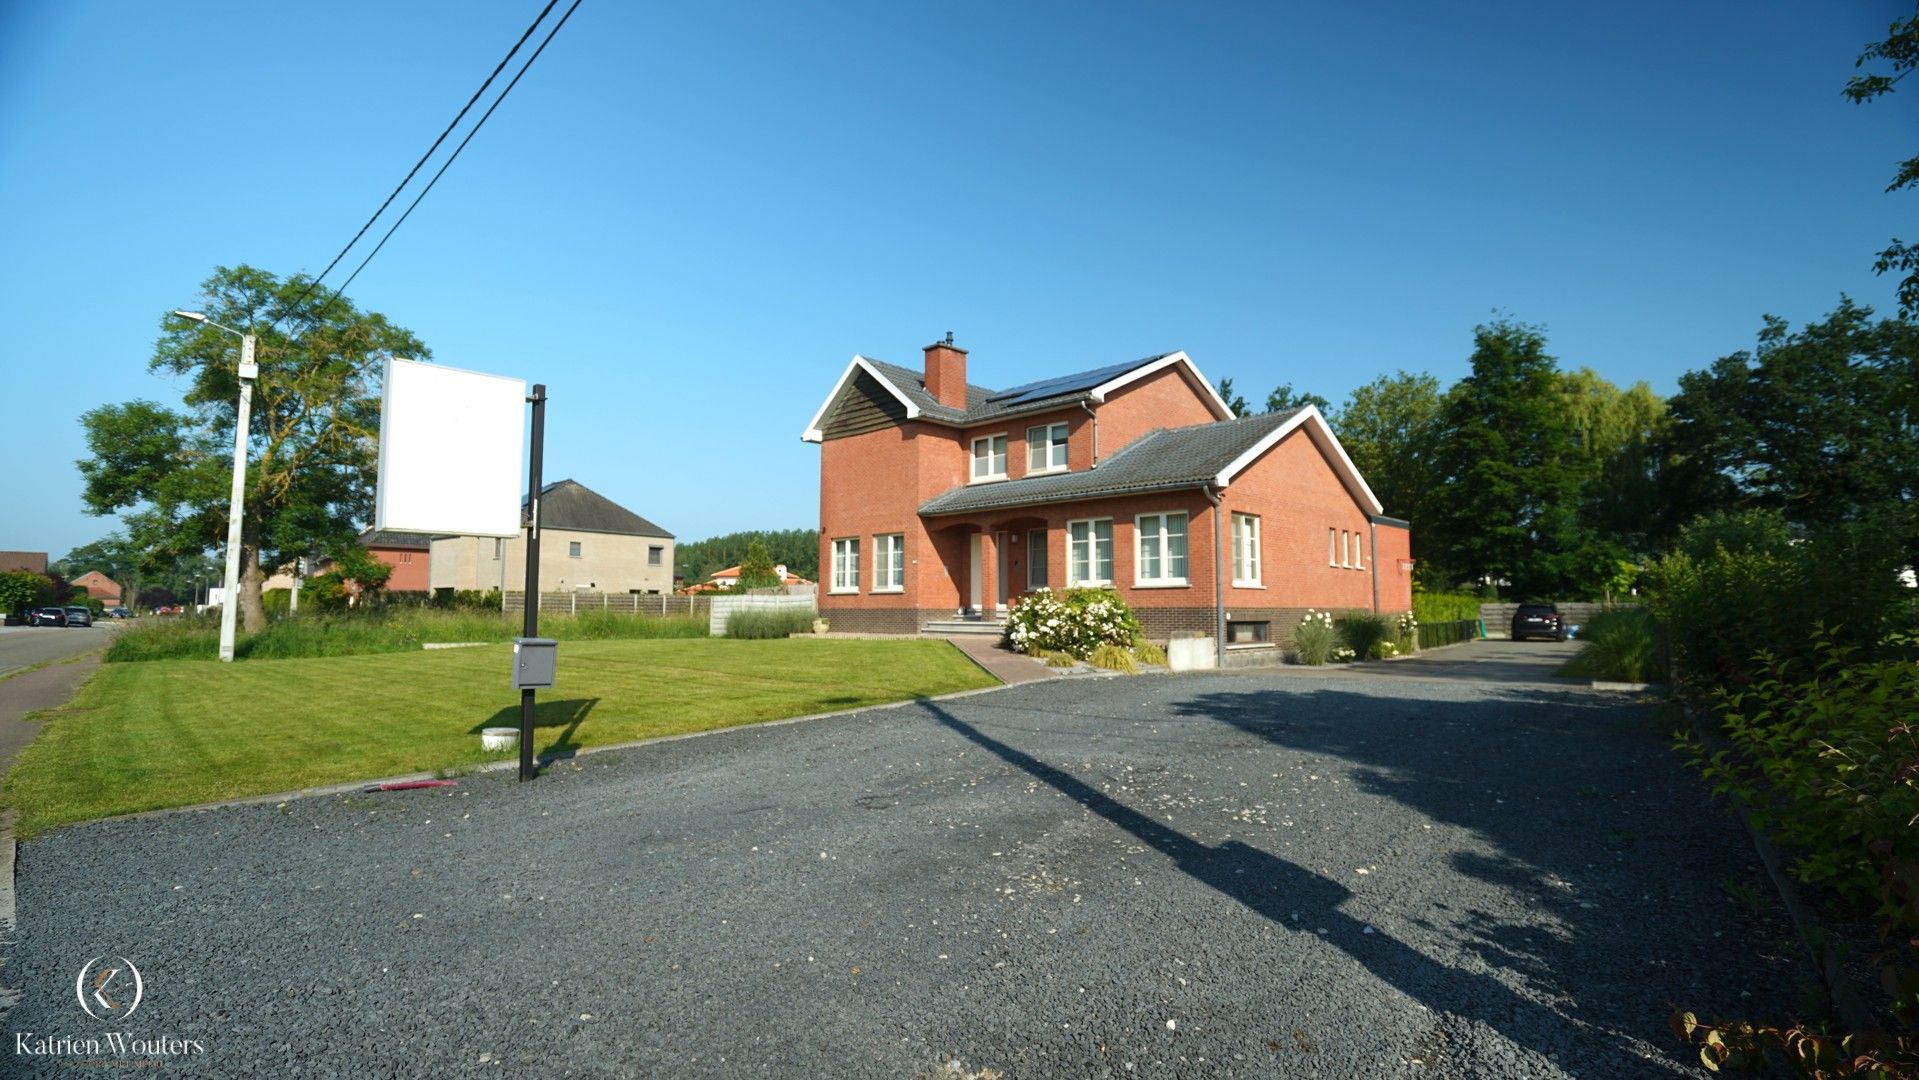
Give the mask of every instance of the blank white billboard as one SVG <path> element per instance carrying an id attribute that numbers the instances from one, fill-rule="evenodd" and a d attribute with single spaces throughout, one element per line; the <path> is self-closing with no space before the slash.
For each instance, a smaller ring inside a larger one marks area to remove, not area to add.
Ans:
<path id="1" fill-rule="evenodd" d="M 374 528 L 440 534 L 508 537 L 520 534 L 526 386 L 523 380 L 450 368 L 441 365 L 389 358 L 385 365 L 385 387 L 382 401 Z"/>

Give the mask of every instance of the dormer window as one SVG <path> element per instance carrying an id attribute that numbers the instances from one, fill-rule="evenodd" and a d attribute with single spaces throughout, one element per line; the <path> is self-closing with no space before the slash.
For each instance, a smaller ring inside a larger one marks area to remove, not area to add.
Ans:
<path id="1" fill-rule="evenodd" d="M 972 466 L 971 477 L 973 481 L 1002 480 L 1008 477 L 1008 437 L 1005 433 L 973 439 L 972 444 Z"/>
<path id="2" fill-rule="evenodd" d="M 1065 422 L 1051 425 L 1032 427 L 1027 430 L 1028 463 L 1027 470 L 1028 475 L 1065 470 L 1068 468 L 1068 426 Z"/>

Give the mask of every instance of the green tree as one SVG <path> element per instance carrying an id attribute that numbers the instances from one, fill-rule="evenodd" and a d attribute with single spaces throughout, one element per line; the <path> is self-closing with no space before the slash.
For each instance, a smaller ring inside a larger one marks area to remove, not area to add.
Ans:
<path id="1" fill-rule="evenodd" d="M 1235 393 L 1231 378 L 1222 378 L 1219 383 L 1218 390 L 1220 396 L 1234 417 L 1244 417 L 1250 415 L 1250 408 L 1245 398 Z"/>
<path id="2" fill-rule="evenodd" d="M 760 539 L 756 538 L 750 542 L 747 553 L 740 565 L 739 587 L 743 589 L 768 588 L 783 584 L 765 545 Z"/>
<path id="3" fill-rule="evenodd" d="M 1266 400 L 1264 412 L 1269 413 L 1288 412 L 1308 406 L 1315 406 L 1323 412 L 1329 408 L 1330 404 L 1327 399 L 1318 394 L 1296 392 L 1290 382 L 1278 387 L 1271 392 Z"/>
<path id="4" fill-rule="evenodd" d="M 1431 512 L 1432 557 L 1456 578 L 1508 582 L 1518 595 L 1546 597 L 1593 590 L 1614 575 L 1624 551 L 1582 524 L 1578 508 L 1586 469 L 1563 398 L 1563 381 L 1540 328 L 1502 319 L 1476 328 L 1471 374 L 1454 387 L 1443 408 L 1436 469 L 1446 491 Z"/>
<path id="5" fill-rule="evenodd" d="M 1870 309 L 1843 298 L 1839 307 L 1823 320 L 1794 332 L 1784 320 L 1766 316 L 1755 350 L 1723 357 L 1706 370 L 1684 374 L 1670 406 L 1673 420 L 1668 449 L 1672 459 L 1661 498 L 1671 507 L 1699 511 L 1775 508 L 1791 523 L 1807 531 L 1835 523 L 1874 523 L 1896 538 L 1908 562 L 1919 561 L 1919 519 L 1915 515 L 1915 487 L 1919 485 L 1919 407 L 1911 388 L 1919 373 L 1919 327 L 1905 320 L 1874 320 Z"/>
<path id="6" fill-rule="evenodd" d="M 818 580 L 819 538 L 817 529 L 786 529 L 737 532 L 703 540 L 677 544 L 674 552 L 676 573 L 682 575 L 690 582 L 702 581 L 721 569 L 741 564 L 751 544 L 756 540 L 764 544 L 774 564 L 787 566 L 790 572 L 810 580 Z"/>
<path id="7" fill-rule="evenodd" d="M 1854 75 L 1849 79 L 1843 92 L 1854 104 L 1865 104 L 1893 91 L 1897 85 L 1919 65 L 1919 12 L 1911 17 L 1891 23 L 1886 38 L 1868 45 L 1855 61 L 1856 70 L 1885 61 L 1889 69 Z M 1904 274 L 1898 289 L 1899 308 L 1902 315 L 1908 318 L 1919 316 L 1919 245 L 1903 243 L 1895 237 L 1879 255 L 1874 268 L 1881 275 L 1895 270 Z M 1919 155 L 1902 161 L 1886 191 L 1893 192 L 1919 185 Z"/>
<path id="8" fill-rule="evenodd" d="M 16 614 L 30 608 L 42 606 L 52 603 L 53 583 L 49 577 L 30 571 L 20 570 L 0 573 L 0 613 Z"/>
<path id="9" fill-rule="evenodd" d="M 1339 439 L 1388 514 L 1414 523 L 1413 538 L 1416 554 L 1423 554 L 1426 541 L 1421 528 L 1430 520 L 1429 507 L 1437 495 L 1436 458 L 1441 431 L 1442 396 L 1437 379 L 1429 374 L 1412 374 L 1402 370 L 1354 389 L 1331 422 Z"/>
<path id="10" fill-rule="evenodd" d="M 1563 375 L 1562 392 L 1582 473 L 1581 519 L 1586 526 L 1599 535 L 1614 538 L 1637 553 L 1650 554 L 1657 546 L 1656 516 L 1647 513 L 1658 497 L 1659 446 L 1667 424 L 1667 404 L 1642 381 L 1622 390 L 1587 367 Z"/>
<path id="11" fill-rule="evenodd" d="M 254 388 L 241 547 L 240 613 L 249 632 L 264 628 L 265 615 L 259 591 L 268 570 L 303 552 L 348 540 L 370 513 L 379 407 L 379 362 L 384 356 L 430 357 L 420 339 L 377 313 L 361 312 L 342 296 L 324 307 L 317 317 L 293 309 L 309 283 L 302 275 L 284 279 L 245 265 L 219 268 L 204 283 L 203 310 L 211 320 L 257 335 L 259 375 Z M 122 511 L 132 543 L 159 558 L 200 555 L 221 543 L 227 531 L 231 457 L 237 393 L 236 340 L 214 327 L 166 317 L 148 368 L 184 383 L 183 409 L 140 400 L 93 409 L 82 417 L 91 456 L 79 463 L 88 508 L 97 515 Z M 296 339 L 280 329 L 282 321 L 304 327 Z"/>

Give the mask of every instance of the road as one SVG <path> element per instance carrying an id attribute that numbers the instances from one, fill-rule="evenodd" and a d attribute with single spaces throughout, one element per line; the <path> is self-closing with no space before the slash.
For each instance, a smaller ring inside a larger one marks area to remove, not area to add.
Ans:
<path id="1" fill-rule="evenodd" d="M 104 623 L 91 627 L 0 627 L 0 678 L 22 668 L 79 654 L 103 645 L 114 630 L 111 624 Z"/>
<path id="2" fill-rule="evenodd" d="M 1319 672 L 1065 679 L 783 727 L 747 729 L 560 763 L 533 784 L 469 776 L 458 787 L 208 810 L 71 827 L 20 845 L 19 934 L 4 971 L 25 997 L 5 1022 L 14 1035 L 79 1036 L 103 1028 L 77 1008 L 76 977 L 92 957 L 122 955 L 142 972 L 143 1004 L 115 1029 L 192 1041 L 169 1065 L 191 1075 L 928 1077 L 951 1059 L 1009 1077 L 1185 1076 L 1636 1077 L 1693 1073 L 1665 1022 L 1675 1003 L 1704 1014 L 1779 1018 L 1800 1002 L 1801 963 L 1743 834 L 1668 749 L 1666 725 L 1648 707 L 1550 683 L 1565 648 L 1494 643 L 1434 654 L 1424 669 L 1405 662 Z M 54 1074 L 54 1056 L 19 1056 L 19 1072 Z"/>

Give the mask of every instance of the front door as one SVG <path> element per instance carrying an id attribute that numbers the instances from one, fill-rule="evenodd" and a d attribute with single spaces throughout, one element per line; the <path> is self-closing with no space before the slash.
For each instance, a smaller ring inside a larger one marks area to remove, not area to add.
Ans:
<path id="1" fill-rule="evenodd" d="M 999 532 L 996 536 L 996 571 L 995 580 L 996 606 L 998 613 L 1005 614 L 1009 593 L 1009 554 L 1008 534 Z"/>
<path id="2" fill-rule="evenodd" d="M 975 532 L 970 537 L 970 595 L 969 609 L 976 612 L 983 608 L 983 583 L 982 579 L 983 563 L 983 534 Z"/>

